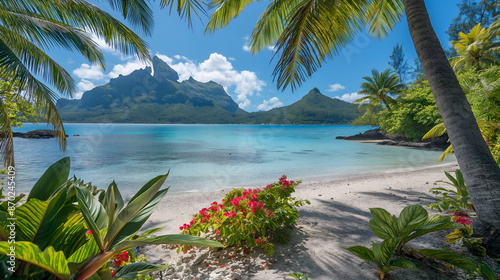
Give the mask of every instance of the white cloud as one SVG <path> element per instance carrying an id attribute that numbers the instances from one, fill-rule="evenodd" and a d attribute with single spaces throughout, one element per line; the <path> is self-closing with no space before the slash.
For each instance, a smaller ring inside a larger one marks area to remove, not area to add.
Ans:
<path id="1" fill-rule="evenodd" d="M 90 80 L 100 80 L 104 78 L 105 76 L 103 70 L 100 66 L 96 65 L 89 65 L 84 63 L 78 68 L 74 70 L 73 69 L 73 74 L 77 76 L 78 78 Z"/>
<path id="2" fill-rule="evenodd" d="M 340 97 L 339 96 L 335 96 L 335 98 L 348 102 L 352 102 L 364 96 L 364 95 L 359 94 L 356 92 L 353 93 L 345 94 Z"/>
<path id="3" fill-rule="evenodd" d="M 258 106 L 257 109 L 266 111 L 270 110 L 274 108 L 283 106 L 283 103 L 276 97 L 272 97 L 272 98 L 266 101 L 267 100 L 263 100 L 263 103 Z"/>
<path id="4" fill-rule="evenodd" d="M 77 85 L 78 89 L 83 92 L 88 91 L 94 88 L 95 86 L 92 82 L 84 79 L 82 79 Z"/>
<path id="5" fill-rule="evenodd" d="M 118 64 L 113 67 L 113 70 L 107 75 L 111 78 L 115 78 L 119 76 L 120 74 L 123 75 L 127 75 L 131 73 L 135 70 L 147 67 L 148 65 L 144 62 L 140 61 L 137 59 L 133 60 L 129 60 L 124 64 Z"/>
<path id="6" fill-rule="evenodd" d="M 241 71 L 234 70 L 230 61 L 223 55 L 216 53 L 212 53 L 208 59 L 200 63 L 197 63 L 186 58 L 184 62 L 172 63 L 174 60 L 164 55 L 156 55 L 169 64 L 179 75 L 179 83 L 192 77 L 196 80 L 202 82 L 206 82 L 213 81 L 223 86 L 228 93 L 228 89 L 233 88 L 236 95 L 236 101 L 241 108 L 247 108 L 251 103 L 249 97 L 261 91 L 262 87 L 265 86 L 265 82 L 258 79 L 257 75 L 253 72 L 245 70 Z"/>
<path id="7" fill-rule="evenodd" d="M 331 84 L 329 85 L 329 89 L 326 91 L 334 92 L 336 91 L 345 89 L 345 86 L 340 85 L 342 84 L 336 83 L 335 84 Z"/>
<path id="8" fill-rule="evenodd" d="M 81 99 L 83 94 L 83 92 L 78 92 L 73 95 L 73 99 Z"/>
<path id="9" fill-rule="evenodd" d="M 276 46 L 274 45 L 269 46 L 265 47 L 269 50 L 274 52 L 275 50 L 276 52 Z"/>
<path id="10" fill-rule="evenodd" d="M 245 51 L 250 52 L 251 50 L 250 46 L 247 44 L 246 44 L 242 46 L 242 49 Z"/>

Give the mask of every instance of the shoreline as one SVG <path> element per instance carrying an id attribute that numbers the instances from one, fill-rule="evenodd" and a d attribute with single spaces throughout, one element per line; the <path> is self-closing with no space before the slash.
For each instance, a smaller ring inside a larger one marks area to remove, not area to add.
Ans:
<path id="1" fill-rule="evenodd" d="M 354 177 L 319 180 L 308 180 L 297 186 L 293 196 L 299 199 L 307 199 L 312 203 L 299 208 L 300 215 L 296 225 L 291 234 L 289 243 L 284 245 L 275 243 L 275 253 L 271 256 L 267 257 L 263 251 L 253 249 L 248 257 L 244 256 L 237 261 L 223 258 L 228 254 L 242 251 L 235 248 L 229 248 L 218 252 L 208 249 L 191 250 L 187 255 L 175 253 L 175 249 L 168 249 L 163 246 L 147 246 L 139 252 L 146 255 L 151 262 L 173 264 L 173 269 L 166 274 L 173 279 L 201 279 L 224 279 L 291 279 L 287 274 L 299 271 L 315 279 L 377 279 L 373 266 L 349 253 L 345 248 L 357 245 L 370 246 L 371 241 L 381 242 L 371 232 L 368 222 L 371 217 L 369 208 L 380 207 L 397 216 L 405 206 L 416 204 L 426 205 L 434 201 L 434 196 L 428 192 L 437 180 L 447 180 L 444 171 L 452 173 L 458 168 L 458 164 L 448 164 L 422 169 L 364 175 Z M 180 226 L 188 222 L 194 214 L 214 201 L 220 202 L 229 189 L 222 191 L 178 193 L 168 193 L 143 228 L 164 227 L 158 234 L 178 234 Z M 444 237 L 447 233 L 437 232 L 411 242 L 411 247 L 437 249 L 441 246 L 447 246 Z M 395 279 L 427 279 L 421 274 L 426 272 L 410 272 L 402 270 L 389 273 Z M 211 262 L 221 263 L 221 267 L 209 265 Z M 454 275 L 451 279 L 463 279 Z M 212 278 L 216 273 L 221 278 Z M 426 208 L 430 214 L 435 212 Z"/>

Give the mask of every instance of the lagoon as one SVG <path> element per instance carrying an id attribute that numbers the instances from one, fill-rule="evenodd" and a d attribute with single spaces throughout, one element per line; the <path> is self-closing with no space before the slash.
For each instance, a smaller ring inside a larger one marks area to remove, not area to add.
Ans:
<path id="1" fill-rule="evenodd" d="M 293 180 L 309 180 L 348 177 L 366 174 L 416 169 L 435 165 L 441 151 L 379 145 L 334 139 L 338 136 L 349 136 L 372 128 L 368 127 L 341 125 L 185 125 L 141 124 L 65 124 L 66 133 L 70 135 L 66 152 L 60 152 L 56 139 L 29 139 L 15 138 L 16 180 L 17 191 L 27 192 L 50 164 L 65 156 L 71 157 L 71 169 L 70 176 L 74 175 L 101 188 L 106 188 L 114 179 L 125 195 L 133 194 L 149 180 L 170 170 L 170 174 L 165 184 L 174 192 L 222 190 L 233 187 L 264 185 L 276 181 L 283 173 Z M 24 128 L 13 130 L 24 132 L 36 129 L 46 129 L 45 125 L 25 124 Z M 452 154 L 444 163 L 457 162 Z"/>

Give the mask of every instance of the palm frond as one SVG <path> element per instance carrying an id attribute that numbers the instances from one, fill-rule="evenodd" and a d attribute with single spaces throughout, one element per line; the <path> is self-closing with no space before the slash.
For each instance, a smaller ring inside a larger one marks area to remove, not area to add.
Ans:
<path id="1" fill-rule="evenodd" d="M 204 6 L 207 5 L 201 0 L 161 0 L 160 4 L 162 8 L 169 6 L 170 14 L 174 8 L 174 4 L 178 4 L 176 8 L 178 15 L 182 18 L 186 19 L 188 23 L 188 27 L 192 27 L 192 12 L 201 20 L 201 15 L 205 15 L 206 13 Z"/>
<path id="2" fill-rule="evenodd" d="M 154 27 L 153 13 L 147 1 L 143 0 L 107 0 L 111 7 L 115 10 L 121 11 L 123 17 L 129 21 L 134 26 L 138 26 L 142 28 L 146 35 L 150 36 Z"/>
<path id="3" fill-rule="evenodd" d="M 87 33 L 82 30 L 51 19 L 46 19 L 32 13 L 28 14 L 22 14 L 0 9 L 0 20 L 4 26 L 8 26 L 8 28 L 3 28 L 16 33 L 20 36 L 25 37 L 31 42 L 45 49 L 52 49 L 55 47 L 62 47 L 69 50 L 76 50 L 92 63 L 97 63 L 104 67 L 104 58 L 102 54 L 99 50 L 99 46 L 89 37 Z"/>
<path id="4" fill-rule="evenodd" d="M 444 135 L 447 131 L 444 125 L 444 123 L 439 123 L 429 130 L 422 138 L 422 140 L 429 139 L 437 137 Z"/>
<path id="5" fill-rule="evenodd" d="M 13 136 L 11 124 L 9 116 L 6 108 L 4 104 L 2 99 L 0 97 L 0 156 L 5 166 L 15 166 L 14 159 L 14 153 Z"/>
<path id="6" fill-rule="evenodd" d="M 48 55 L 35 45 L 17 33 L 10 30 L 0 25 L 0 65 L 4 70 L 13 74 L 15 79 L 19 80 L 21 88 L 30 83 L 29 79 L 33 77 L 30 70 L 36 75 L 42 76 L 48 82 L 54 86 L 59 91 L 65 95 L 71 97 L 76 90 L 74 81 L 70 74 L 61 66 L 51 59 Z"/>
<path id="7" fill-rule="evenodd" d="M 366 1 L 341 0 L 337 1 L 321 0 L 306 0 L 298 3 L 286 19 L 286 26 L 279 38 L 276 45 L 277 51 L 275 55 L 281 54 L 273 73 L 274 78 L 277 82 L 277 87 L 283 89 L 290 86 L 292 90 L 301 85 L 303 81 L 320 67 L 325 59 L 339 53 L 341 49 L 353 40 L 365 24 L 365 19 L 364 15 L 368 6 Z"/>
<path id="8" fill-rule="evenodd" d="M 213 0 L 207 5 L 214 10 L 207 25 L 206 30 L 212 33 L 219 29 L 226 27 L 229 22 L 233 19 L 237 17 L 247 6 L 256 2 L 260 0 Z"/>
<path id="9" fill-rule="evenodd" d="M 437 162 L 438 163 L 442 162 L 448 155 L 454 152 L 451 143 L 446 150 L 442 153 Z"/>
<path id="10" fill-rule="evenodd" d="M 84 30 L 89 33 L 93 34 L 102 39 L 110 46 L 126 55 L 135 55 L 139 60 L 146 61 L 150 61 L 151 59 L 147 43 L 121 22 L 113 17 L 108 13 L 94 5 L 84 0 L 18 0 L 14 1 L 0 0 L 0 9 L 22 14 L 36 14 L 39 18 L 49 19 Z"/>
<path id="11" fill-rule="evenodd" d="M 386 36 L 395 26 L 400 20 L 404 12 L 404 5 L 401 0 L 374 0 L 371 5 L 367 12 L 367 20 L 369 23 L 369 34 L 374 36 L 379 39 Z"/>

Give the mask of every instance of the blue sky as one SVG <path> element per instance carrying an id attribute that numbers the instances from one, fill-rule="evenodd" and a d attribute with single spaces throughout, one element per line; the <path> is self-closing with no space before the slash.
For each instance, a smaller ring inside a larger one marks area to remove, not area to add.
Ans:
<path id="1" fill-rule="evenodd" d="M 211 80 L 223 85 L 228 93 L 242 108 L 248 111 L 268 110 L 273 107 L 291 105 L 316 86 L 325 95 L 342 99 L 349 102 L 355 99 L 363 76 L 369 76 L 372 69 L 383 70 L 390 67 L 388 63 L 393 48 L 397 43 L 403 44 L 403 50 L 411 66 L 416 55 L 404 17 L 389 36 L 380 41 L 369 37 L 366 32 L 361 35 L 337 56 L 329 60 L 300 87 L 293 92 L 288 89 L 283 92 L 277 89 L 272 76 L 275 63 L 271 61 L 273 49 L 266 50 L 254 56 L 248 50 L 248 38 L 267 2 L 260 2 L 250 6 L 224 29 L 218 31 L 213 35 L 203 35 L 206 18 L 201 22 L 195 18 L 193 28 L 189 29 L 186 22 L 175 14 L 169 15 L 168 9 L 159 10 L 159 2 L 151 2 L 154 11 L 155 27 L 152 37 L 146 37 L 138 30 L 134 30 L 148 42 L 152 54 L 160 56 L 179 73 L 181 81 L 193 76 L 198 81 L 207 82 Z M 132 57 L 126 57 L 102 44 L 107 64 L 105 70 L 91 65 L 82 57 L 76 53 L 60 51 L 50 53 L 56 60 L 71 73 L 78 85 L 79 92 L 77 98 L 84 92 L 96 86 L 107 83 L 109 79 L 146 66 Z M 448 38 L 445 32 L 454 17 L 458 16 L 457 0 L 425 0 L 434 29 L 444 46 L 449 46 Z M 98 4 L 117 18 L 121 19 L 120 15 L 110 10 L 103 1 Z"/>

